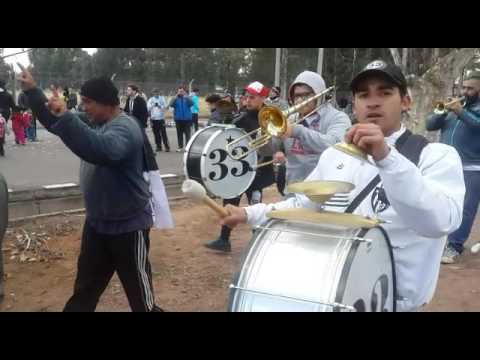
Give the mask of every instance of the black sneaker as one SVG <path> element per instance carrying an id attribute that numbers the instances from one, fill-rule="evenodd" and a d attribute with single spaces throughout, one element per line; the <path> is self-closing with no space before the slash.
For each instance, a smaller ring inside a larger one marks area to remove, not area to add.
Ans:
<path id="1" fill-rule="evenodd" d="M 170 149 L 168 148 L 164 151 L 166 152 L 170 152 Z"/>
<path id="2" fill-rule="evenodd" d="M 222 238 L 219 238 L 206 244 L 204 246 L 210 249 L 218 251 L 227 252 L 231 252 L 231 245 L 229 241 Z"/>
<path id="3" fill-rule="evenodd" d="M 162 148 L 158 148 L 157 146 L 156 152 L 162 152 L 163 151 Z"/>

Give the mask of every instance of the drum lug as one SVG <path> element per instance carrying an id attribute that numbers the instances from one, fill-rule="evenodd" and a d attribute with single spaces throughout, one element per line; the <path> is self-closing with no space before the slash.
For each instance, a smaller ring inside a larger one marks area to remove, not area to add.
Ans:
<path id="1" fill-rule="evenodd" d="M 372 246 L 373 244 L 371 240 L 370 241 L 366 241 L 366 252 L 368 253 L 372 250 Z"/>

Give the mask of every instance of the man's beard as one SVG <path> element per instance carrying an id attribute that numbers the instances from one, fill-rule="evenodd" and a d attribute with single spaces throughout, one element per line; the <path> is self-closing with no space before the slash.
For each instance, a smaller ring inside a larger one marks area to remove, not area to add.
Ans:
<path id="1" fill-rule="evenodd" d="M 478 93 L 472 96 L 465 96 L 465 99 L 466 105 L 471 105 L 475 103 L 479 100 L 480 96 L 480 93 Z"/>

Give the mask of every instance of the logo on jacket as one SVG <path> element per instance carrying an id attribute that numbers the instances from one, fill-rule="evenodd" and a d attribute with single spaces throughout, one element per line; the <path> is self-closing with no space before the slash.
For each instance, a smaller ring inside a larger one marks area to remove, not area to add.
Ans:
<path id="1" fill-rule="evenodd" d="M 385 191 L 383 187 L 377 187 L 374 191 L 371 198 L 371 204 L 372 208 L 376 214 L 384 212 L 386 210 L 390 207 L 390 204 L 386 195 Z"/>

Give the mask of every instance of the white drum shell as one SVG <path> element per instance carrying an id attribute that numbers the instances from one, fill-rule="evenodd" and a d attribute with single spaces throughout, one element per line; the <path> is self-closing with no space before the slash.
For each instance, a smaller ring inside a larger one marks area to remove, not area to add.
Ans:
<path id="1" fill-rule="evenodd" d="M 361 230 L 304 223 L 273 220 L 268 223 L 265 228 L 259 231 L 249 247 L 240 273 L 236 282 L 237 289 L 232 290 L 230 302 L 230 311 L 274 312 L 279 311 L 298 312 L 327 312 L 340 310 L 330 304 L 338 303 L 349 306 L 361 311 L 363 300 L 365 311 L 380 311 L 380 299 L 383 295 L 375 284 L 381 274 L 387 274 L 389 292 L 382 310 L 394 311 L 395 288 L 394 271 L 391 249 L 383 231 L 378 228 L 372 229 L 365 234 L 365 238 L 373 241 L 370 243 L 350 240 L 360 234 Z M 372 295 L 377 304 L 376 309 L 371 309 Z"/>

